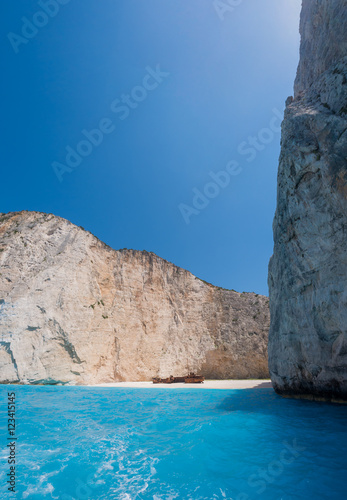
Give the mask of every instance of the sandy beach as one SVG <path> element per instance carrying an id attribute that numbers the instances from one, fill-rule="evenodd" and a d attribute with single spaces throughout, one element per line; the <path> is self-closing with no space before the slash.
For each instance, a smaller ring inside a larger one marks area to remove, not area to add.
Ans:
<path id="1" fill-rule="evenodd" d="M 115 383 L 97 384 L 90 387 L 109 387 L 132 388 L 151 388 L 156 389 L 160 388 L 177 389 L 219 389 L 253 389 L 272 388 L 271 380 L 267 379 L 258 380 L 254 379 L 248 380 L 207 380 L 203 383 L 199 384 L 187 384 L 183 383 L 163 384 L 154 384 L 150 381 L 142 382 L 123 382 Z"/>

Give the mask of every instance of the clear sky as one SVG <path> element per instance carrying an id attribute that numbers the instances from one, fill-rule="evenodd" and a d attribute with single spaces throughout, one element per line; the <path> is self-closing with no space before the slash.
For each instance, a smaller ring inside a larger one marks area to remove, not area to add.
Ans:
<path id="1" fill-rule="evenodd" d="M 1 156 L 2 162 L 0 212 L 31 210 L 53 213 L 84 227 L 113 248 L 131 248 L 151 251 L 209 282 L 222 287 L 267 294 L 267 265 L 272 252 L 272 223 L 276 200 L 276 180 L 280 139 L 279 126 L 285 100 L 292 92 L 299 52 L 299 0 L 29 0 L 1 2 L 2 100 Z"/>

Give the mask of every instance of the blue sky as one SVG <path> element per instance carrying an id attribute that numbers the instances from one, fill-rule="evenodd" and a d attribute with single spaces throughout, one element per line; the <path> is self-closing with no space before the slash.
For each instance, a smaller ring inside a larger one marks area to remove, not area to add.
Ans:
<path id="1" fill-rule="evenodd" d="M 280 138 L 278 128 L 286 97 L 291 95 L 298 61 L 300 0 L 236 0 L 216 3 L 212 0 L 62 0 L 17 0 L 0 5 L 3 61 L 2 79 L 3 115 L 1 135 L 2 181 L 0 212 L 34 210 L 56 214 L 84 227 L 114 248 L 132 248 L 151 251 L 209 282 L 222 287 L 267 294 L 267 265 L 272 252 L 272 223 L 276 200 L 276 180 Z"/>

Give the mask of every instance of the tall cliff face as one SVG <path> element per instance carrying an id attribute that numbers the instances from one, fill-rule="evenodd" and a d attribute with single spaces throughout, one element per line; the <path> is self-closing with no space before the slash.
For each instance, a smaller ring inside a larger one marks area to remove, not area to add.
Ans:
<path id="1" fill-rule="evenodd" d="M 295 98 L 302 91 L 308 90 L 313 83 L 327 70 L 331 68 L 347 55 L 347 39 L 346 35 L 347 25 L 347 15 L 346 17 L 347 4 L 347 0 L 303 0 L 300 24 L 300 33 L 301 37 L 300 56 L 296 79 L 294 84 Z"/>
<path id="2" fill-rule="evenodd" d="M 65 220 L 52 215 L 29 212 L 0 214 L 0 383 L 59 383 L 88 384 L 129 380 L 148 380 L 155 376 L 183 375 L 189 369 L 203 374 L 209 378 L 267 377 L 267 340 L 269 324 L 268 298 L 250 293 L 243 294 L 218 288 L 203 282 L 188 272 L 150 253 L 130 250 L 114 251 L 89 233 Z"/>
<path id="3" fill-rule="evenodd" d="M 274 222 L 274 253 L 269 266 L 269 279 L 271 322 L 269 337 L 269 370 L 275 389 L 279 394 L 334 400 L 347 400 L 347 26 L 347 2 L 343 0 L 304 0 L 301 17 L 301 56 L 295 86 L 295 99 L 288 98 L 282 129 L 281 151 L 278 176 L 277 207 Z"/>

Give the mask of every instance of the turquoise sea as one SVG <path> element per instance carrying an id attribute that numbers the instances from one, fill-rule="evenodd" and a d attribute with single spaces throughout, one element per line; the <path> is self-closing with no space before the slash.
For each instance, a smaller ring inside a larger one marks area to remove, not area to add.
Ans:
<path id="1" fill-rule="evenodd" d="M 345 499 L 347 472 L 347 406 L 342 405 L 283 399 L 269 389 L 252 390 L 146 389 L 30 386 L 0 386 L 1 409 L 0 499 L 13 498 L 34 500 L 49 499 L 185 500 L 250 500 L 294 500 Z M 6 491 L 9 466 L 7 392 L 15 392 L 16 406 L 16 494 Z"/>

